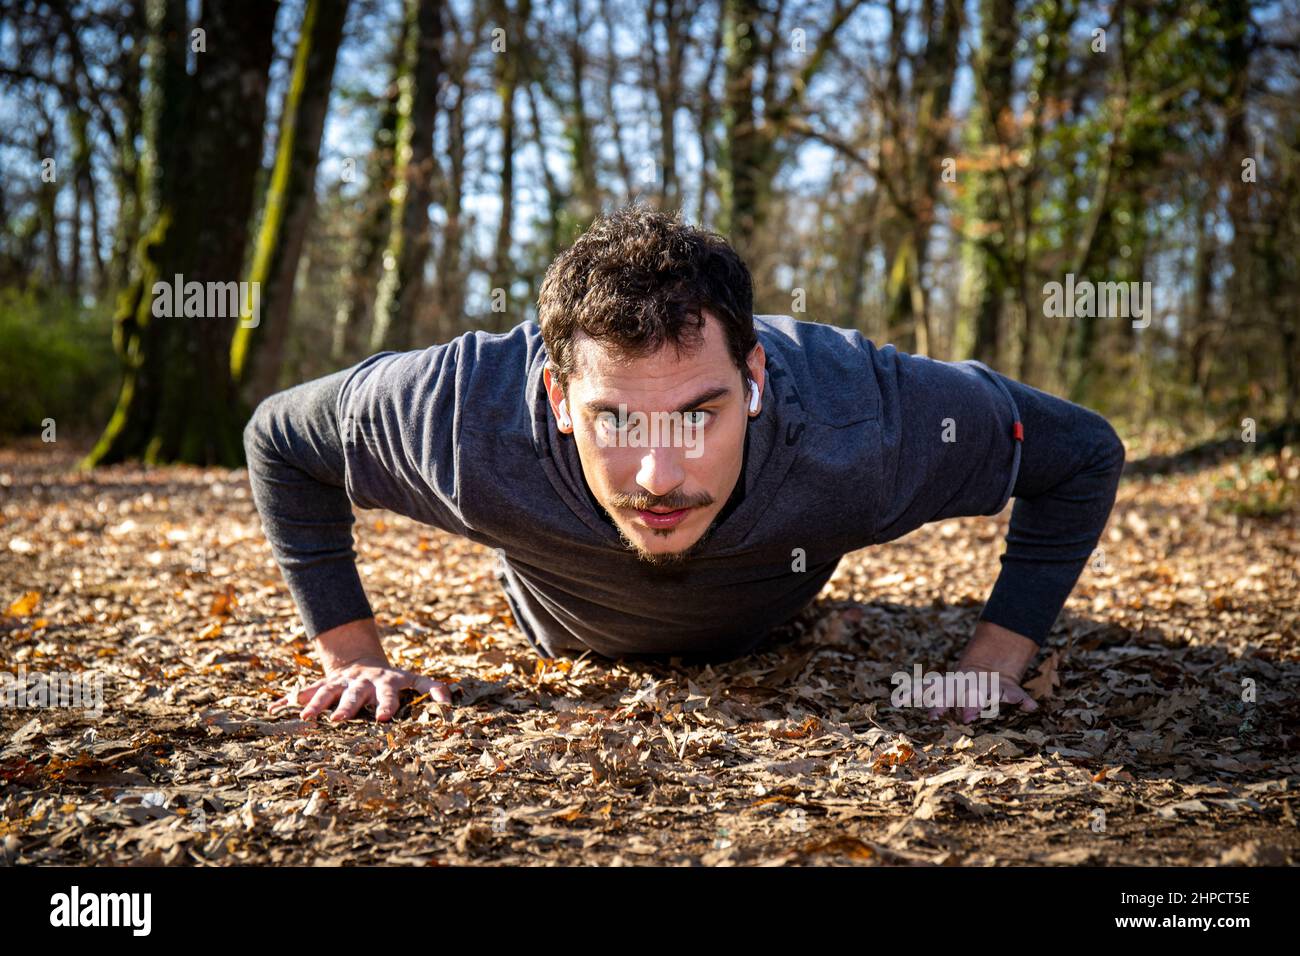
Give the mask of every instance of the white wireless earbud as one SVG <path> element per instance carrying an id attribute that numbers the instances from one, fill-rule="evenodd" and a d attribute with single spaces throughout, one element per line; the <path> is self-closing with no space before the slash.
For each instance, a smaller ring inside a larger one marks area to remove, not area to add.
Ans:
<path id="1" fill-rule="evenodd" d="M 572 421 L 567 408 L 567 399 L 562 399 L 558 406 L 557 414 L 559 427 L 562 429 L 572 429 Z"/>
<path id="2" fill-rule="evenodd" d="M 757 384 L 750 378 L 751 392 L 748 411 L 752 414 L 757 413 L 759 408 L 760 394 Z"/>

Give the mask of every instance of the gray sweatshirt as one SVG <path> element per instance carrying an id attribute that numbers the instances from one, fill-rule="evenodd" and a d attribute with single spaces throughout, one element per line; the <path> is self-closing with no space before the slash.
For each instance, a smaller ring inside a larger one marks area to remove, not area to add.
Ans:
<path id="1" fill-rule="evenodd" d="M 942 362 L 875 346 L 855 331 L 765 314 L 754 321 L 768 360 L 761 414 L 749 421 L 741 478 L 704 547 L 681 568 L 656 568 L 638 562 L 587 488 L 573 437 L 557 432 L 541 380 L 546 353 L 537 324 L 529 321 L 504 334 L 472 332 L 424 350 L 374 355 L 354 367 L 273 395 L 259 406 L 244 433 L 253 496 L 274 553 L 310 636 L 372 614 L 355 566 L 352 508 L 384 508 L 498 550 L 498 574 L 522 631 L 543 656 L 589 649 L 604 656 L 672 655 L 719 660 L 748 652 L 819 593 L 845 553 L 900 537 L 927 522 L 960 516 L 997 514 L 1016 495 L 1001 572 L 982 617 L 1043 643 L 1106 523 L 1123 461 L 1123 445 L 1102 416 L 968 362 Z"/>

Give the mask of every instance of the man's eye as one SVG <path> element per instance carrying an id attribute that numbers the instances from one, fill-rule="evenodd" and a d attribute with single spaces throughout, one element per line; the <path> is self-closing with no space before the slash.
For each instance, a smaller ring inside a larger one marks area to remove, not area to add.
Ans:
<path id="1" fill-rule="evenodd" d="M 694 427 L 702 427 L 710 420 L 712 413 L 708 411 L 700 410 L 685 413 L 684 418 L 684 422 L 687 426 Z"/>

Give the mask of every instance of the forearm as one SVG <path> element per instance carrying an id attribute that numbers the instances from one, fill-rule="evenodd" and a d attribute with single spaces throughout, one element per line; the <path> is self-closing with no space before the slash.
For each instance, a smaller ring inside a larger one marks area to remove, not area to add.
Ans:
<path id="1" fill-rule="evenodd" d="M 1124 460 L 1124 448 L 1111 426 L 1099 414 L 1002 376 L 1018 405 L 1024 430 L 1020 468 L 1013 492 L 1015 499 L 999 575 L 981 618 L 1042 645 L 1099 540 L 1111 510 Z"/>
<path id="2" fill-rule="evenodd" d="M 310 637 L 314 638 L 343 625 L 374 617 L 355 566 L 352 505 L 345 488 L 344 454 L 335 409 L 338 390 L 347 372 L 339 372 L 276 394 L 259 405 L 244 434 L 252 496 L 274 554 Z"/>

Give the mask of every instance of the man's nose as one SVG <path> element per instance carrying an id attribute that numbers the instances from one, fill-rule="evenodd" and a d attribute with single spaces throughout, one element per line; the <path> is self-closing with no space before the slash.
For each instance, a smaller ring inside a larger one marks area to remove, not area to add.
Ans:
<path id="1" fill-rule="evenodd" d="M 681 449 L 665 446 L 647 448 L 641 462 L 641 466 L 636 476 L 637 484 L 652 495 L 661 496 L 666 495 L 681 485 L 686 477 L 681 461 Z"/>

